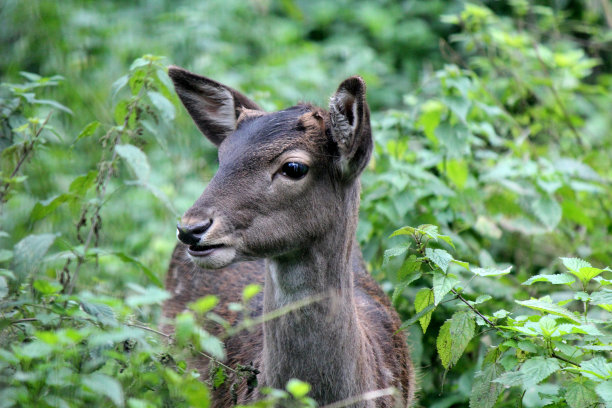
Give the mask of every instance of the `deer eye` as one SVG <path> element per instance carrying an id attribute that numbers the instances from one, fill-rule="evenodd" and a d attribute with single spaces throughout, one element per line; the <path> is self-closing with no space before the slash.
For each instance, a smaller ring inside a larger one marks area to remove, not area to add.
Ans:
<path id="1" fill-rule="evenodd" d="M 295 162 L 288 162 L 282 165 L 281 172 L 282 175 L 295 180 L 298 180 L 302 178 L 308 173 L 309 167 L 303 163 Z"/>

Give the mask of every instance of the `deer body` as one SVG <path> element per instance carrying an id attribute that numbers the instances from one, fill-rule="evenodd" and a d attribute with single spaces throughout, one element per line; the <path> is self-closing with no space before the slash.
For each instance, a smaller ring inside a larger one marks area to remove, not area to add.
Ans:
<path id="1" fill-rule="evenodd" d="M 219 170 L 202 195 L 183 217 L 178 227 L 179 243 L 171 263 L 166 285 L 174 296 L 165 304 L 164 315 L 170 318 L 184 308 L 185 304 L 207 294 L 214 294 L 221 298 L 217 313 L 234 324 L 238 317 L 227 309 L 227 303 L 240 300 L 242 289 L 247 283 L 262 283 L 264 292 L 253 300 L 253 314 L 270 313 L 296 302 L 312 300 L 304 306 L 266 322 L 258 329 L 226 340 L 227 365 L 252 365 L 259 371 L 258 383 L 283 389 L 290 378 L 297 378 L 312 384 L 311 396 L 321 405 L 360 396 L 370 391 L 393 387 L 399 391 L 399 396 L 357 401 L 350 406 L 391 406 L 400 401 L 406 406 L 413 402 L 414 378 L 403 333 L 397 332 L 400 322 L 389 301 L 367 272 L 355 240 L 360 188 L 358 178 L 369 159 L 372 147 L 369 112 L 365 98 L 365 84 L 358 76 L 346 79 L 332 98 L 329 112 L 309 105 L 298 105 L 280 112 L 264 113 L 255 103 L 231 88 L 173 66 L 169 72 L 181 100 L 202 132 L 219 147 Z M 215 391 L 215 405 L 230 407 L 233 403 L 227 386 Z M 258 394 L 243 384 L 239 388 L 238 402 L 246 402 L 257 398 Z M 199 361 L 195 366 L 205 373 L 206 362 Z"/>

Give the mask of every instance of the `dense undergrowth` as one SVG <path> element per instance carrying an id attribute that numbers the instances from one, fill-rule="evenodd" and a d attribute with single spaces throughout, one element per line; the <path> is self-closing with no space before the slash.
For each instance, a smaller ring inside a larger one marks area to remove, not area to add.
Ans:
<path id="1" fill-rule="evenodd" d="M 214 318 L 215 297 L 202 298 L 177 318 L 175 336 L 160 331 L 160 305 L 168 296 L 162 284 L 174 241 L 175 218 L 191 205 L 215 170 L 215 151 L 200 135 L 179 106 L 164 69 L 170 62 L 238 87 L 267 109 L 278 109 L 305 99 L 322 105 L 342 79 L 357 72 L 367 80 L 376 144 L 373 159 L 364 178 L 358 237 L 372 273 L 388 291 L 404 322 L 420 377 L 419 405 L 429 407 L 612 407 L 612 241 L 612 139 L 611 12 L 604 2 L 512 2 L 466 3 L 459 1 L 398 2 L 242 1 L 204 2 L 197 6 L 160 0 L 126 5 L 120 2 L 5 2 L 0 8 L 3 25 L 0 29 L 2 86 L 0 90 L 0 201 L 0 407 L 153 406 L 208 406 L 210 388 L 234 375 L 253 378 L 247 367 L 223 367 L 223 344 L 200 327 L 201 319 Z M 292 380 L 285 391 L 275 390 L 260 405 L 274 405 L 280 398 L 296 405 L 312 405 L 306 384 Z M 209 384 L 203 384 L 185 362 L 196 352 L 219 362 Z M 260 289 L 248 286 L 239 310 Z"/>

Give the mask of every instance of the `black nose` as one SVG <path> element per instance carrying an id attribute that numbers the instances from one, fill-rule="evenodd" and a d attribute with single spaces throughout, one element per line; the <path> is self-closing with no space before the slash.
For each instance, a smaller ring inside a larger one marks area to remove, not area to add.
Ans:
<path id="1" fill-rule="evenodd" d="M 185 225 L 177 224 L 178 236 L 179 240 L 184 243 L 188 245 L 197 245 L 204 234 L 210 227 L 212 224 L 212 219 L 207 220 L 207 221 L 191 225 Z"/>

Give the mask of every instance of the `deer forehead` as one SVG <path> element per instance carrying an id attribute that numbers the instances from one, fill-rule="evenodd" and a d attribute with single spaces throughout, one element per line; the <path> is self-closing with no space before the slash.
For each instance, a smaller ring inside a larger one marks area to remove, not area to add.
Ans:
<path id="1" fill-rule="evenodd" d="M 248 158 L 264 163 L 269 163 L 284 157 L 286 152 L 293 151 L 302 151 L 301 157 L 306 160 L 307 156 L 316 157 L 324 157 L 329 142 L 325 130 L 325 111 L 308 105 L 298 105 L 282 111 L 270 113 L 254 112 L 250 111 L 241 113 L 236 130 L 219 146 L 219 156 L 220 162 L 232 162 L 238 159 Z"/>

